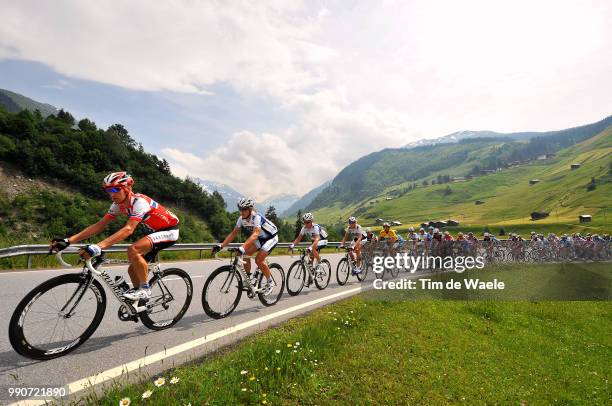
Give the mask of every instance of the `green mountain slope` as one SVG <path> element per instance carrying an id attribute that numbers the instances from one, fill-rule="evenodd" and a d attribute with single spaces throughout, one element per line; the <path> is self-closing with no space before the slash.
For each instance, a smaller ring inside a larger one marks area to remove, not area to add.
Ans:
<path id="1" fill-rule="evenodd" d="M 561 131 L 543 133 L 526 141 L 511 140 L 512 133 L 505 138 L 484 137 L 464 139 L 456 143 L 422 146 L 413 148 L 387 149 L 367 155 L 349 165 L 340 172 L 329 186 L 320 193 L 306 209 L 312 210 L 320 209 L 338 204 L 354 204 L 365 199 L 378 195 L 388 188 L 408 182 L 420 182 L 425 179 L 429 182 L 439 176 L 465 176 L 471 174 L 477 174 L 481 171 L 509 167 L 516 161 L 527 161 L 535 159 L 540 155 L 553 153 L 594 136 L 612 124 L 612 116 L 596 123 Z"/>
<path id="2" fill-rule="evenodd" d="M 41 103 L 17 93 L 15 93 L 5 89 L 0 89 L 0 106 L 10 113 L 17 113 L 23 110 L 28 110 L 33 112 L 37 110 L 39 111 L 44 118 L 50 115 L 55 115 L 59 112 L 57 108 L 49 104 Z"/>
<path id="3" fill-rule="evenodd" d="M 145 151 L 142 145 L 137 144 L 122 125 L 116 124 L 105 130 L 99 129 L 91 120 L 83 119 L 76 124 L 71 114 L 60 109 L 57 115 L 51 115 L 47 117 L 25 110 L 15 113 L 8 113 L 0 107 L 0 160 L 10 164 L 30 178 L 41 179 L 51 184 L 66 187 L 91 199 L 108 199 L 101 187 L 101 179 L 111 171 L 126 170 L 135 177 L 135 191 L 149 195 L 167 206 L 179 208 L 205 223 L 213 236 L 219 238 L 231 230 L 232 221 L 224 206 L 223 198 L 218 193 L 208 194 L 196 183 L 173 176 L 167 162 Z"/>
<path id="4" fill-rule="evenodd" d="M 609 226 L 612 214 L 605 211 L 612 201 L 612 126 L 601 133 L 577 144 L 559 151 L 553 158 L 533 161 L 472 179 L 465 182 L 430 185 L 424 186 L 421 182 L 412 190 L 405 192 L 405 188 L 413 181 L 388 187 L 378 194 L 348 205 L 338 202 L 314 211 L 318 221 L 331 223 L 344 222 L 349 215 L 358 215 L 362 224 L 374 224 L 376 218 L 394 219 L 406 224 L 418 224 L 427 220 L 444 220 L 450 218 L 456 219 L 465 227 L 485 225 L 537 227 L 544 224 L 577 224 L 578 214 L 590 214 L 594 216 L 592 227 Z M 529 218 L 532 211 L 546 211 L 551 213 L 548 218 L 534 222 Z M 446 168 L 449 173 L 460 172 L 466 168 L 464 163 Z M 482 153 L 488 146 L 482 145 L 479 149 L 471 151 L 471 154 Z M 571 169 L 571 163 L 580 163 L 581 167 L 575 170 Z M 587 190 L 591 181 L 595 180 L 595 189 Z M 540 182 L 530 186 L 529 181 L 538 178 Z M 484 204 L 476 205 L 475 200 L 482 200 Z M 401 195 L 388 201 L 388 196 Z"/>

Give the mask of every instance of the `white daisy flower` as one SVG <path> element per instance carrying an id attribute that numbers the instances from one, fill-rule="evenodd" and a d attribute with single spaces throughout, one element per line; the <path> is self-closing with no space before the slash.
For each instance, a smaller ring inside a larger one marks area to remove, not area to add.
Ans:
<path id="1" fill-rule="evenodd" d="M 150 390 L 145 391 L 142 395 L 142 399 L 145 399 L 150 398 L 153 392 Z"/>

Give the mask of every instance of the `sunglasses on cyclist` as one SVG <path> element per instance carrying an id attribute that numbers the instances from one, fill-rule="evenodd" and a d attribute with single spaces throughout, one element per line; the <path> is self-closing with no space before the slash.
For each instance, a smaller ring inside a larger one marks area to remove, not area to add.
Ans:
<path id="1" fill-rule="evenodd" d="M 120 188 L 115 187 L 111 187 L 109 188 L 105 188 L 105 191 L 108 193 L 116 193 L 120 191 L 122 189 Z"/>

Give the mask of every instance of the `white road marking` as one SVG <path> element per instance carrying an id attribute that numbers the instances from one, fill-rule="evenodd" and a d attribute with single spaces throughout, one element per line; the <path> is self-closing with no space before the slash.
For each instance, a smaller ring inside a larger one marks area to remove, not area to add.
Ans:
<path id="1" fill-rule="evenodd" d="M 68 384 L 68 394 L 73 394 L 87 388 L 107 381 L 125 374 L 187 351 L 256 325 L 305 308 L 320 303 L 362 291 L 362 286 L 337 293 L 328 296 L 297 305 L 251 320 L 224 329 L 194 340 L 167 349 L 159 352 L 107 370 L 83 379 L 78 380 Z M 8 406 L 28 406 L 43 405 L 47 402 L 44 400 L 24 400 Z"/>

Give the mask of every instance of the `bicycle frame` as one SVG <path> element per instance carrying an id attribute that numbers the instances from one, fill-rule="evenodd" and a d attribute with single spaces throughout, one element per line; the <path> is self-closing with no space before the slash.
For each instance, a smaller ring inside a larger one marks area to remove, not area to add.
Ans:
<path id="1" fill-rule="evenodd" d="M 123 298 L 123 292 L 119 285 L 115 284 L 114 282 L 105 270 L 101 268 L 102 264 L 112 263 L 125 265 L 130 263 L 128 261 L 107 259 L 101 259 L 97 265 L 98 269 L 92 263 L 92 258 L 85 260 L 85 265 L 81 273 L 84 278 L 86 278 L 86 282 L 78 287 L 60 311 L 63 312 L 73 298 L 78 294 L 80 295 L 67 313 L 63 313 L 64 317 L 71 317 L 80 301 L 92 282 L 96 277 L 109 287 L 117 301 L 125 307 L 129 316 L 135 316 L 139 313 L 152 307 L 152 305 L 136 306 Z M 56 254 L 58 262 L 64 267 L 69 268 L 73 268 L 73 266 L 64 261 L 62 257 L 61 251 Z M 158 264 L 149 264 L 149 270 L 156 274 L 161 271 Z M 160 288 L 162 291 L 162 297 L 165 296 L 163 289 L 164 288 L 171 297 L 171 294 L 160 280 Z"/>
<path id="2" fill-rule="evenodd" d="M 238 249 L 230 248 L 227 251 L 231 253 L 230 262 L 231 271 L 229 273 L 221 288 L 224 293 L 228 292 L 235 277 L 237 272 L 239 273 L 243 284 L 242 288 L 246 287 L 248 289 L 249 297 L 252 297 L 259 292 L 257 290 L 251 283 L 249 276 L 246 271 L 243 264 L 238 265 L 238 261 L 243 261 L 240 257 L 235 254 Z M 214 256 L 214 259 L 221 260 L 216 253 Z M 249 259 L 252 257 L 248 257 Z"/>

